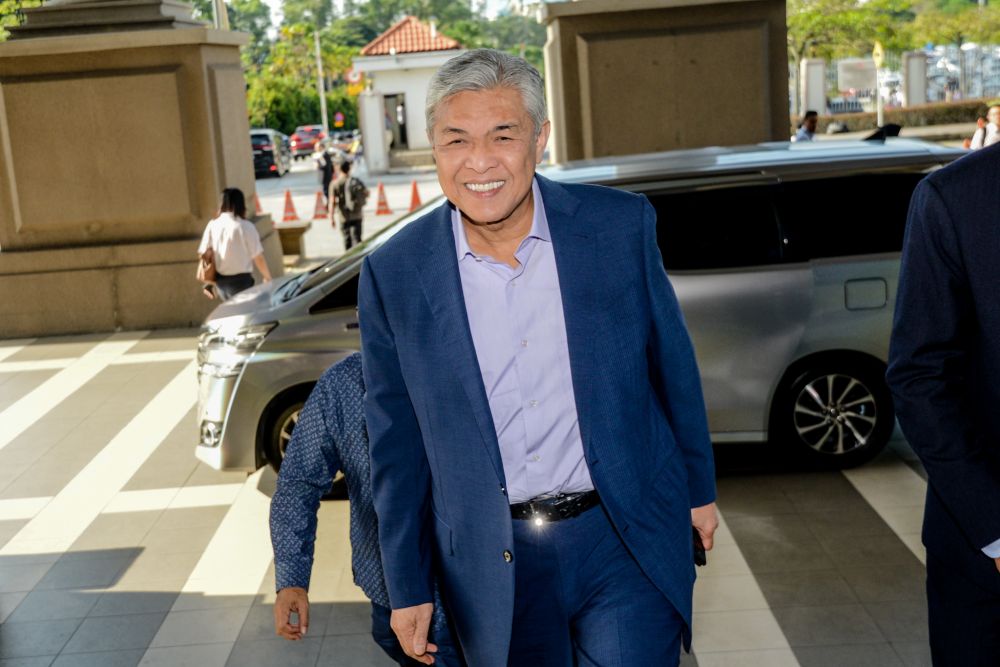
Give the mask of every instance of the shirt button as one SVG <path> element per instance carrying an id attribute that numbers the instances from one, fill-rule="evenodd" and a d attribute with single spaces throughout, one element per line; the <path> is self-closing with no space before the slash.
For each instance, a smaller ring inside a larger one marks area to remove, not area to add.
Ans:
<path id="1" fill-rule="evenodd" d="M 513 286 L 511 287 L 516 286 L 516 280 L 511 280 L 510 285 Z"/>
<path id="2" fill-rule="evenodd" d="M 533 400 L 529 402 L 530 407 L 537 407 L 539 403 L 538 402 L 537 400 Z"/>
<path id="3" fill-rule="evenodd" d="M 504 559 L 506 563 L 511 563 L 513 560 L 513 555 L 510 550 L 505 550 L 503 553 L 503 559 Z"/>
<path id="4" fill-rule="evenodd" d="M 527 347 L 528 345 L 528 340 L 524 339 L 523 338 L 520 343 L 522 347 Z"/>
<path id="5" fill-rule="evenodd" d="M 540 461 L 540 456 L 536 454 L 532 458 L 532 460 L 536 462 L 539 461 Z"/>

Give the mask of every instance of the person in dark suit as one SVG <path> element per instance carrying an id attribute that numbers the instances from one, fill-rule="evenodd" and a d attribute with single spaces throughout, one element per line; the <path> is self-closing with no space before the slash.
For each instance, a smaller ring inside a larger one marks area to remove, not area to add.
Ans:
<path id="1" fill-rule="evenodd" d="M 905 239 L 887 377 L 903 432 L 927 470 L 928 484 L 922 539 L 927 549 L 927 591 L 931 650 L 935 666 L 971 667 L 1000 665 L 1000 348 L 1000 148 L 990 148 L 964 158 L 926 177 L 913 194 Z"/>
<path id="2" fill-rule="evenodd" d="M 484 48 L 453 57 L 431 79 L 426 109 L 438 176 L 448 202 L 402 229 L 364 261 L 358 293 L 374 496 L 394 630 L 408 654 L 431 665 L 435 648 L 426 638 L 432 612 L 432 573 L 439 567 L 443 594 L 466 659 L 474 667 L 604 665 L 677 666 L 682 642 L 689 643 L 694 579 L 692 524 L 708 549 L 716 526 L 714 465 L 700 381 L 690 340 L 657 246 L 655 212 L 645 197 L 600 187 L 558 184 L 535 174 L 549 134 L 542 77 L 525 60 Z"/>
<path id="3" fill-rule="evenodd" d="M 350 535 L 352 551 L 352 571 L 355 582 L 372 601 L 372 638 L 395 661 L 404 667 L 418 664 L 404 653 L 389 624 L 390 609 L 379 555 L 377 521 L 371 495 L 368 441 L 363 412 L 364 388 L 360 354 L 354 353 L 332 366 L 321 376 L 300 414 L 279 473 L 270 509 L 270 528 L 275 561 L 276 599 L 274 613 L 276 634 L 294 642 L 307 637 L 310 607 L 308 592 L 312 571 L 320 498 L 329 490 L 337 471 L 343 471 L 350 501 Z M 439 667 L 460 667 L 464 664 L 452 640 L 443 606 L 437 604 L 432 626 Z"/>

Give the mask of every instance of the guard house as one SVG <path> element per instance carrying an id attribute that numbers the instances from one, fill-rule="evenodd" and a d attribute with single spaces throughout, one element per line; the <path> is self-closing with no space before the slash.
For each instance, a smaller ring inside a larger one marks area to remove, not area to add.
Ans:
<path id="1" fill-rule="evenodd" d="M 365 73 L 370 87 L 360 98 L 360 114 L 366 154 L 370 170 L 377 173 L 390 167 L 417 164 L 431 164 L 430 143 L 427 139 L 424 106 L 429 81 L 436 70 L 446 61 L 462 52 L 462 46 L 456 41 L 438 32 L 435 23 L 426 23 L 407 15 L 363 48 L 360 56 L 354 58 L 354 70 Z"/>

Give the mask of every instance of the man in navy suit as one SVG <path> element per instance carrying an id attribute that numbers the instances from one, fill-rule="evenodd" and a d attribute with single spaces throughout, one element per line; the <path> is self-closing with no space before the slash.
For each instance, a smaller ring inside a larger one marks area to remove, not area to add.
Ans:
<path id="1" fill-rule="evenodd" d="M 927 470 L 928 484 L 922 539 L 927 550 L 927 588 L 931 650 L 935 666 L 975 667 L 1000 665 L 1000 388 L 1000 147 L 980 151 L 928 176 L 915 190 L 908 219 L 887 375 L 902 430 Z"/>
<path id="2" fill-rule="evenodd" d="M 682 641 L 689 643 L 693 584 L 692 524 L 708 549 L 716 526 L 714 467 L 699 376 L 688 334 L 657 248 L 655 212 L 644 197 L 599 187 L 557 184 L 534 174 L 549 135 L 542 78 L 526 61 L 494 50 L 473 50 L 450 60 L 431 79 L 426 111 L 439 180 L 448 202 L 405 228 L 364 261 L 359 297 L 373 489 L 394 629 L 408 655 L 432 665 L 435 646 L 427 642 L 435 570 L 467 661 L 471 666 L 677 665 Z"/>

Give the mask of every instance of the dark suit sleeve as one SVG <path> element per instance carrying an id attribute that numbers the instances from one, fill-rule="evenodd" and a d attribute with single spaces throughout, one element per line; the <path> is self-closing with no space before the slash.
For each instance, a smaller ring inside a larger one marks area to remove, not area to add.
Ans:
<path id="1" fill-rule="evenodd" d="M 666 274 L 656 238 L 656 213 L 644 196 L 642 202 L 644 266 L 647 286 L 652 312 L 652 329 L 650 337 L 649 352 L 652 378 L 682 454 L 687 471 L 691 507 L 699 507 L 715 501 L 716 495 L 714 458 L 709 435 L 702 387 L 691 341 L 675 294 Z"/>
<path id="2" fill-rule="evenodd" d="M 275 563 L 276 590 L 291 587 L 309 588 L 317 527 L 317 512 L 322 495 L 329 489 L 335 474 L 342 466 L 333 441 L 327 413 L 335 408 L 334 399 L 327 390 L 324 378 L 314 389 L 301 413 L 281 467 L 270 508 L 270 530 Z"/>
<path id="3" fill-rule="evenodd" d="M 976 432 L 968 394 L 967 367 L 976 361 L 968 355 L 979 334 L 961 249 L 947 204 L 932 182 L 925 179 L 914 193 L 909 213 L 891 343 L 887 378 L 904 435 L 926 468 L 931 486 L 974 547 L 980 549 L 1000 538 L 1000 473 L 995 456 L 988 449 L 997 447 L 997 442 L 984 442 L 982 434 Z"/>
<path id="4" fill-rule="evenodd" d="M 370 260 L 366 259 L 362 269 L 359 290 L 359 317 L 362 335 L 363 372 L 367 389 L 365 404 L 371 461 L 373 498 L 379 522 L 379 537 L 387 587 L 392 607 L 399 609 L 433 601 L 431 545 L 428 526 L 429 510 L 430 474 L 419 427 L 403 376 L 393 334 L 386 316 Z"/>

